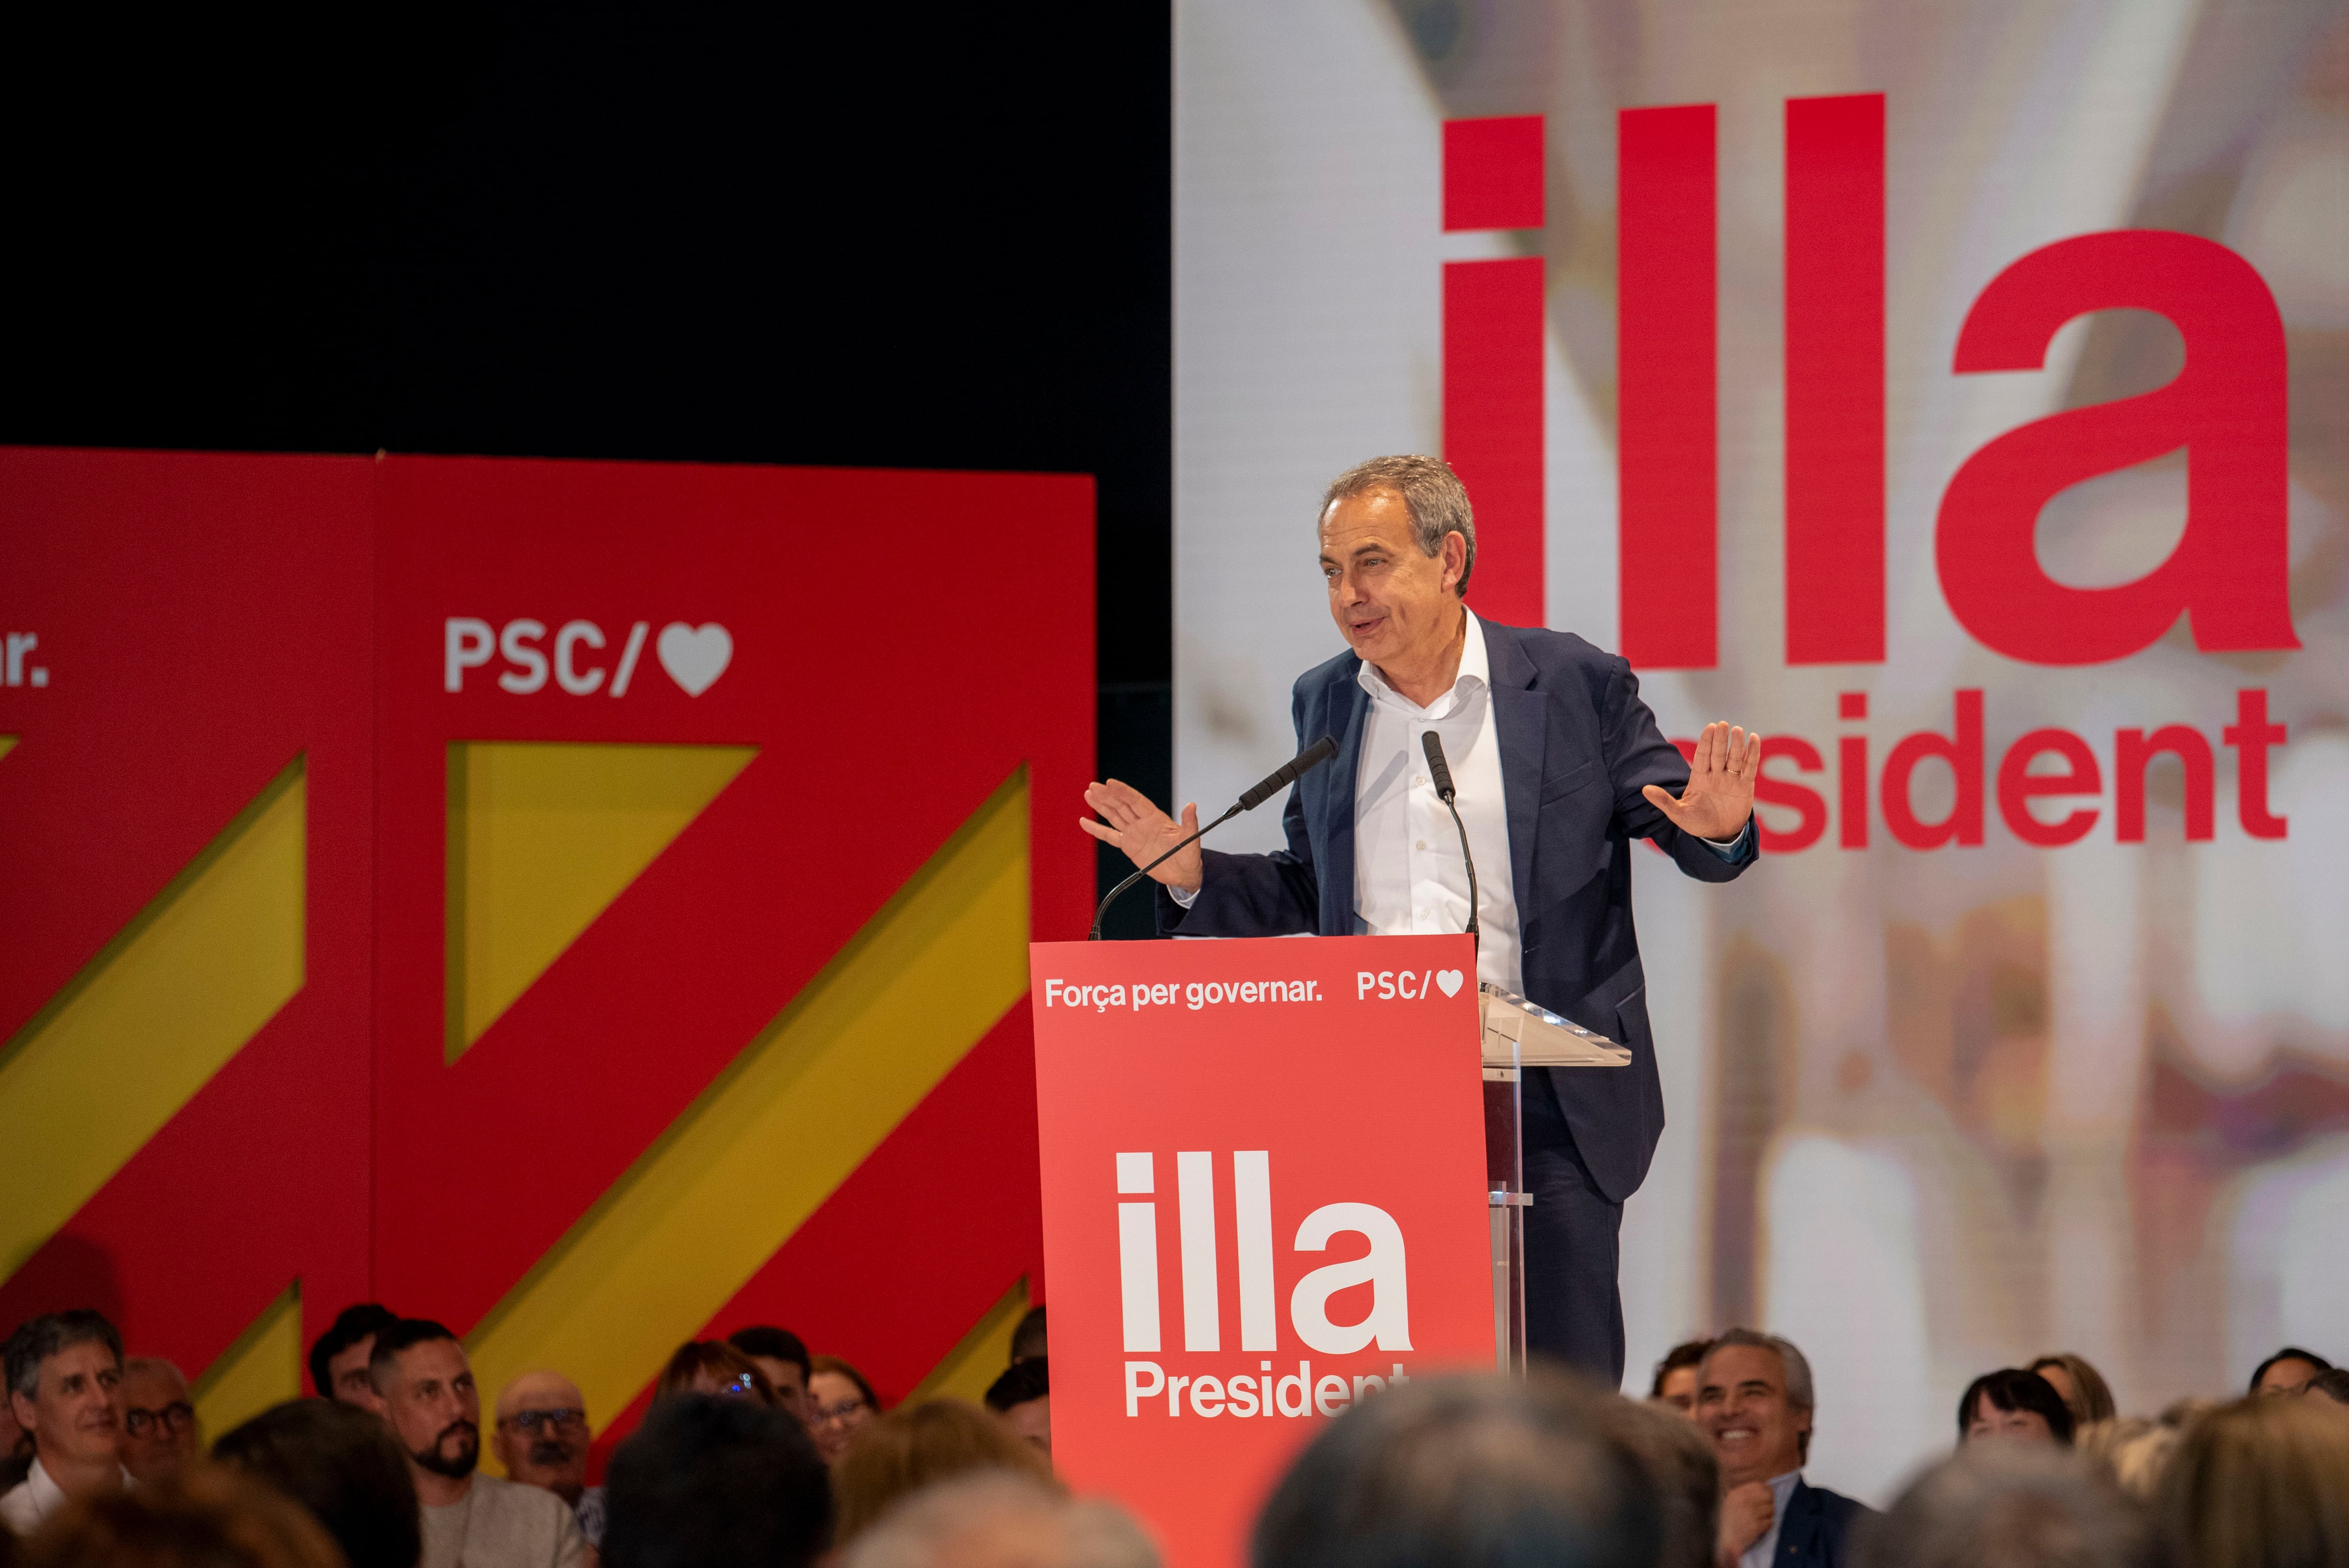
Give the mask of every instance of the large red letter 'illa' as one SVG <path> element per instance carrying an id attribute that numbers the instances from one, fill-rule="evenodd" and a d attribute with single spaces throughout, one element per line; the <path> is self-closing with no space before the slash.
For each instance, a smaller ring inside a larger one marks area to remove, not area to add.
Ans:
<path id="1" fill-rule="evenodd" d="M 1939 514 L 1935 552 L 1943 591 L 1955 618 L 1982 645 L 2019 660 L 2044 665 L 2085 665 L 2122 658 L 2149 645 L 2189 611 L 2196 646 L 2204 651 L 2298 648 L 2288 607 L 2286 361 L 2282 321 L 2265 284 L 2245 261 L 2215 242 L 2172 231 L 2119 231 L 2069 238 L 2024 255 L 1997 276 L 1973 304 L 1958 339 L 1953 368 L 1958 374 L 2043 369 L 2047 341 L 2071 318 L 2100 309 L 2146 309 L 2170 319 L 2185 340 L 2185 366 L 2170 383 L 2141 396 L 2051 415 L 1994 438 L 1968 459 L 1947 488 Z M 2161 566 L 2133 583 L 2102 589 L 2073 589 L 2049 579 L 2037 560 L 2033 535 L 2042 507 L 2063 489 L 2184 447 L 2189 450 L 2189 518 L 2184 538 Z"/>

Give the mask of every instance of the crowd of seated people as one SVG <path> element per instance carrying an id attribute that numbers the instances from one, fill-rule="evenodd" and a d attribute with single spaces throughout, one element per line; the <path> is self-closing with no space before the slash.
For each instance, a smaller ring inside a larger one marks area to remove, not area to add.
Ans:
<path id="1" fill-rule="evenodd" d="M 463 1344 L 443 1325 L 365 1304 L 342 1313 L 311 1349 L 313 1397 L 274 1406 L 203 1445 L 188 1382 L 169 1362 L 128 1357 L 113 1326 L 91 1310 L 45 1315 L 18 1326 L 5 1344 L 7 1424 L 0 1429 L 0 1568 L 113 1563 L 269 1568 L 678 1568 L 741 1563 L 864 1568 L 1156 1568 L 1149 1534 L 1111 1501 L 1071 1498 L 1053 1471 L 1044 1311 L 1030 1312 L 980 1403 L 919 1398 L 890 1410 L 858 1369 L 771 1326 L 682 1345 L 658 1373 L 644 1419 L 611 1449 L 602 1485 L 590 1485 L 590 1417 L 578 1385 L 555 1369 L 523 1372 L 496 1391 L 488 1445 L 503 1476 L 481 1470 L 482 1400 Z M 1676 1347 L 1656 1367 L 1648 1399 L 1627 1399 L 1565 1375 L 1433 1377 L 1399 1386 L 1325 1425 L 1270 1492 L 1250 1542 L 1252 1568 L 1576 1563 L 1592 1568 L 2277 1568 L 2349 1563 L 2349 1377 L 2312 1351 L 2288 1346 L 2260 1365 L 2241 1398 L 2181 1401 L 2156 1417 L 2124 1417 L 2096 1367 L 2070 1353 L 1985 1373 L 1960 1398 L 1952 1455 L 1915 1478 L 1884 1514 L 1812 1480 L 1806 1469 L 1822 1408 L 1807 1357 L 1786 1338 L 1740 1327 Z"/>

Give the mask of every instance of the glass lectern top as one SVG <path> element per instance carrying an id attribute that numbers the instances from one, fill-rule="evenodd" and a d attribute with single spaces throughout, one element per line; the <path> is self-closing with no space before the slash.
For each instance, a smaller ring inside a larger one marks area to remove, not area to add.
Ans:
<path id="1" fill-rule="evenodd" d="M 1479 983 L 1484 1061 L 1487 1067 L 1619 1067 L 1629 1065 L 1632 1055 L 1628 1047 L 1560 1016 L 1535 1002 L 1486 983 Z"/>

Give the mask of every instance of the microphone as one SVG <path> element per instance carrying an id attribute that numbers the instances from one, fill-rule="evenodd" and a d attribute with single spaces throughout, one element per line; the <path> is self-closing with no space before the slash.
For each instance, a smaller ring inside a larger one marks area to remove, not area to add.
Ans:
<path id="1" fill-rule="evenodd" d="M 1431 728 L 1423 735 L 1423 748 L 1439 798 L 1449 806 L 1454 802 L 1456 793 L 1438 734 Z"/>
<path id="2" fill-rule="evenodd" d="M 1292 759 L 1238 797 L 1237 810 L 1252 810 L 1275 793 L 1289 785 L 1302 775 L 1335 755 L 1337 747 L 1333 738 L 1325 735 Z"/>
<path id="3" fill-rule="evenodd" d="M 1459 835 L 1469 883 L 1469 910 L 1466 933 L 1479 939 L 1477 880 L 1465 830 L 1455 804 L 1456 791 L 1438 734 L 1432 728 L 1423 734 L 1423 748 L 1436 791 L 1453 817 Z"/>
<path id="4" fill-rule="evenodd" d="M 1237 802 L 1221 816 L 1195 831 L 1121 882 L 1101 901 L 1087 940 L 1101 940 L 1102 921 L 1112 903 L 1148 872 L 1227 820 L 1263 803 L 1275 793 L 1336 754 L 1338 745 L 1326 734 L 1286 764 L 1240 795 Z"/>

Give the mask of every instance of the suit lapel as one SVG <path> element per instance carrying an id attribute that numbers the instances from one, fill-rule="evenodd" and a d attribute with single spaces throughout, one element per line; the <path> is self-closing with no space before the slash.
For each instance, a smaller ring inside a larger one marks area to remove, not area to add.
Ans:
<path id="1" fill-rule="evenodd" d="M 1538 672 L 1521 648 L 1516 630 L 1485 621 L 1484 627 L 1491 681 L 1491 702 L 1503 775 L 1511 856 L 1513 890 L 1521 922 L 1531 906 L 1532 879 L 1547 735 L 1544 696 L 1536 687 Z"/>
<path id="2" fill-rule="evenodd" d="M 1348 673 L 1330 693 L 1329 717 L 1340 747 L 1329 766 L 1319 769 L 1324 809 L 1319 814 L 1325 827 L 1324 841 L 1316 868 L 1321 892 L 1320 934 L 1326 935 L 1352 934 L 1355 845 L 1354 806 L 1369 698 L 1357 678 L 1360 661 L 1349 661 Z M 1319 737 L 1308 737 L 1301 744 L 1309 745 Z"/>
<path id="3" fill-rule="evenodd" d="M 1789 1496 L 1785 1519 L 1781 1522 L 1776 1563 L 1803 1563 L 1812 1558 L 1813 1539 L 1817 1532 L 1820 1517 L 1817 1501 L 1805 1482 L 1798 1478 Z"/>

